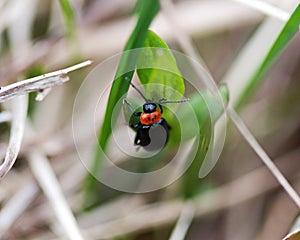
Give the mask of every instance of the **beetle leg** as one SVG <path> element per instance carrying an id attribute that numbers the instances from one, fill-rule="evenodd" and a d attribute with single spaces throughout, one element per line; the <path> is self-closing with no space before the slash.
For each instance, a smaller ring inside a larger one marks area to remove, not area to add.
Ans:
<path id="1" fill-rule="evenodd" d="M 135 111 L 132 105 L 125 99 L 123 99 L 123 104 L 126 104 L 129 108 L 131 112 L 134 116 L 140 116 L 142 112 L 135 112 Z"/>
<path id="2" fill-rule="evenodd" d="M 163 112 L 163 109 L 161 104 L 158 104 L 162 115 Z"/>
<path id="3" fill-rule="evenodd" d="M 133 125 L 130 125 L 130 127 L 136 129 L 140 127 L 141 125 L 141 123 L 139 122 Z"/>
<path id="4" fill-rule="evenodd" d="M 162 114 L 163 112 L 162 104 L 161 103 L 167 100 L 165 99 L 167 98 L 161 98 L 160 100 L 159 98 L 158 105 L 160 109 L 160 110 Z"/>
<path id="5" fill-rule="evenodd" d="M 134 143 L 136 145 L 140 145 L 141 144 L 141 140 L 139 134 L 137 134 L 135 138 Z"/>
<path id="6" fill-rule="evenodd" d="M 161 98 L 160 97 L 159 102 L 163 102 L 168 100 L 165 98 Z"/>

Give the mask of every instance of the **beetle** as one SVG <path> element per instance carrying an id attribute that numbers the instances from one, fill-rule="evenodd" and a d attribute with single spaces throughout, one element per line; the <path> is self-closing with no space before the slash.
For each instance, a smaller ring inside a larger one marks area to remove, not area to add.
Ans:
<path id="1" fill-rule="evenodd" d="M 125 99 L 123 99 L 123 104 L 126 104 L 129 108 L 132 115 L 137 117 L 140 119 L 137 123 L 128 125 L 132 128 L 137 132 L 134 140 L 134 144 L 143 147 L 147 150 L 152 151 L 158 150 L 163 148 L 167 142 L 169 134 L 170 127 L 167 122 L 162 116 L 163 112 L 162 104 L 173 103 L 182 103 L 188 101 L 188 99 L 184 98 L 180 100 L 168 101 L 164 98 L 160 98 L 158 102 L 148 99 L 145 96 L 133 83 L 129 82 L 132 87 L 138 92 L 145 101 L 142 112 L 136 112 L 131 104 Z"/>

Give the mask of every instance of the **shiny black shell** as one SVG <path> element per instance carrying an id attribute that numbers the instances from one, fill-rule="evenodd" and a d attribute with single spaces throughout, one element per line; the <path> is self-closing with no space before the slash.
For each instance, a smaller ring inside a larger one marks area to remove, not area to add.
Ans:
<path id="1" fill-rule="evenodd" d="M 137 131 L 137 133 L 134 141 L 135 145 L 139 145 L 143 147 L 147 150 L 152 151 L 158 150 L 163 148 L 167 142 L 170 128 L 165 119 L 161 118 L 159 122 L 155 124 L 151 125 L 142 125 Z"/>

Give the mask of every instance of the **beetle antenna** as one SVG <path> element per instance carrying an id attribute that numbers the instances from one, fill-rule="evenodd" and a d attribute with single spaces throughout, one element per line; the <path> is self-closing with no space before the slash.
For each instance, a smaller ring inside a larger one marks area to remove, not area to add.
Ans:
<path id="1" fill-rule="evenodd" d="M 130 85 L 138 92 L 145 101 L 145 102 L 149 102 L 149 101 L 141 91 L 141 90 L 136 87 L 131 81 L 129 81 Z"/>
<path id="2" fill-rule="evenodd" d="M 181 103 L 189 101 L 189 99 L 188 98 L 184 98 L 180 100 L 167 101 L 167 100 L 163 98 L 164 99 L 160 99 L 158 103 L 159 104 L 174 103 Z"/>
<path id="3" fill-rule="evenodd" d="M 129 108 L 132 113 L 136 112 L 135 111 L 132 105 L 124 98 L 123 100 L 123 104 L 126 104 Z"/>

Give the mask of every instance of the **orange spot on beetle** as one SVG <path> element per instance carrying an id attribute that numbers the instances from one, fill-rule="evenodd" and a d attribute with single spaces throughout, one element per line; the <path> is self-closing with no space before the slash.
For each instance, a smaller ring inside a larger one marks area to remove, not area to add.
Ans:
<path id="1" fill-rule="evenodd" d="M 140 116 L 140 120 L 141 124 L 146 125 L 151 125 L 156 123 L 159 122 L 159 121 L 162 117 L 161 111 L 157 110 L 152 113 L 142 113 Z"/>

